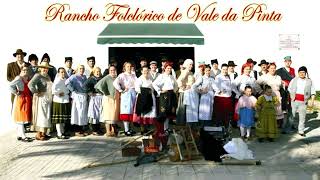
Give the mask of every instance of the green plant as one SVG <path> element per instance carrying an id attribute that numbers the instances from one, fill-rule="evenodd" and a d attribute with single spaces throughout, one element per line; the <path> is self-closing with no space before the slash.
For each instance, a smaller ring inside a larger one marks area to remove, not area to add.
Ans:
<path id="1" fill-rule="evenodd" d="M 315 99 L 319 101 L 320 101 L 320 91 L 316 91 L 316 98 Z"/>

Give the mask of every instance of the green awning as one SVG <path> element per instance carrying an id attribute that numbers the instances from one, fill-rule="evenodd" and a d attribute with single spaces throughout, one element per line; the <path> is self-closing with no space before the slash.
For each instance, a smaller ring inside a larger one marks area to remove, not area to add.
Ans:
<path id="1" fill-rule="evenodd" d="M 178 24 L 166 23 L 168 24 L 160 23 L 125 23 L 115 24 L 111 23 L 99 34 L 97 42 L 99 44 L 135 44 L 139 43 L 143 44 L 147 43 L 158 44 L 187 44 L 204 45 L 204 40 L 203 35 L 200 31 L 195 24 Z"/>

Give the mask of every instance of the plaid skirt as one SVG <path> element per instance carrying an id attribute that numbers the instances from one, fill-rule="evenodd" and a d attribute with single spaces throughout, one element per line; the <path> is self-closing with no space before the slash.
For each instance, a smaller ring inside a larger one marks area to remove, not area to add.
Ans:
<path id="1" fill-rule="evenodd" d="M 53 102 L 52 116 L 51 119 L 53 124 L 63 123 L 67 123 L 65 122 L 70 121 L 71 115 L 71 107 L 70 103 L 61 103 Z"/>

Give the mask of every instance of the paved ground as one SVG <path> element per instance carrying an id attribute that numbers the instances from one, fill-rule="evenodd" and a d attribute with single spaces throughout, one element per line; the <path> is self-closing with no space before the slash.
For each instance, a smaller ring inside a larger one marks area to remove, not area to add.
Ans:
<path id="1" fill-rule="evenodd" d="M 242 180 L 253 179 L 272 180 L 270 179 L 291 180 L 320 180 L 320 118 L 316 115 L 311 115 L 306 125 L 310 127 L 306 138 L 302 138 L 294 134 L 286 135 L 282 135 L 278 141 L 271 143 L 259 143 L 255 141 L 249 142 L 249 148 L 254 151 L 256 158 L 262 160 L 262 166 L 233 166 L 219 165 L 202 160 L 183 165 L 165 165 L 156 163 L 134 167 L 133 162 L 86 169 L 81 169 L 89 163 L 100 159 L 119 146 L 121 142 L 129 138 L 126 137 L 116 138 L 111 138 L 92 136 L 91 135 L 83 138 L 73 137 L 68 140 L 58 140 L 54 138 L 46 142 L 35 141 L 31 143 L 25 143 L 16 141 L 15 132 L 0 136 L 0 179 L 128 179 L 132 180 L 137 179 L 195 179 L 199 180 L 204 179 L 213 179 L 217 178 Z M 101 163 L 107 163 L 130 159 L 121 157 L 121 152 L 118 152 L 113 155 L 102 160 Z"/>

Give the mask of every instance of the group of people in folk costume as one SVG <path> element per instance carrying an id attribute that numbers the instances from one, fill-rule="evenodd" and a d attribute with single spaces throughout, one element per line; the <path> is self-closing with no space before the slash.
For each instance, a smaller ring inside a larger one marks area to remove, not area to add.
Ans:
<path id="1" fill-rule="evenodd" d="M 291 132 L 293 125 L 293 119 L 298 111 L 299 117 L 298 134 L 305 136 L 304 129 L 306 110 L 306 102 L 311 96 L 313 104 L 315 96 L 314 85 L 308 75 L 307 69 L 304 65 L 298 69 L 298 76 L 295 76 L 295 71 L 291 66 L 291 56 L 284 57 L 285 67 L 277 69 L 276 63 L 269 63 L 263 59 L 260 63 L 261 71 L 257 72 L 253 68 L 256 62 L 249 58 L 242 66 L 240 75 L 234 70 L 237 65 L 232 61 L 219 67 L 217 59 L 211 60 L 211 65 L 199 62 L 197 73 L 193 73 L 194 63 L 192 59 L 179 60 L 180 69 L 175 72 L 173 62 L 163 58 L 159 69 L 156 61 L 151 61 L 148 67 L 146 59 L 141 59 L 141 68 L 136 70 L 134 64 L 128 61 L 123 64 L 122 73 L 117 74 L 117 61 L 112 61 L 107 69 L 102 73 L 101 69 L 95 66 L 95 57 L 87 57 L 88 68 L 80 64 L 76 70 L 72 70 L 72 57 L 65 57 L 65 68 L 61 67 L 56 70 L 50 63 L 50 57 L 46 52 L 43 56 L 38 66 L 38 57 L 32 53 L 29 57 L 28 62 L 23 61 L 26 53 L 19 49 L 13 54 L 17 61 L 8 64 L 7 76 L 12 94 L 13 106 L 12 116 L 17 125 L 18 139 L 24 142 L 29 142 L 33 140 L 25 135 L 25 124 L 31 123 L 31 130 L 36 131 L 36 140 L 47 140 L 54 124 L 57 131 L 57 139 L 67 139 L 65 125 L 70 123 L 74 127 L 75 135 L 82 137 L 88 134 L 85 128 L 88 124 L 93 135 L 101 135 L 101 123 L 105 123 L 106 136 L 118 136 L 118 121 L 122 121 L 125 135 L 130 136 L 135 134 L 131 124 L 140 124 L 142 134 L 146 133 L 151 125 L 155 126 L 155 135 L 164 145 L 169 131 L 169 122 L 175 120 L 177 124 L 189 123 L 192 127 L 215 126 L 228 126 L 230 119 L 239 126 L 242 139 L 249 139 L 251 135 L 250 128 L 256 125 L 256 134 L 260 142 L 266 139 L 272 141 L 279 136 L 279 126 L 284 133 Z"/>

